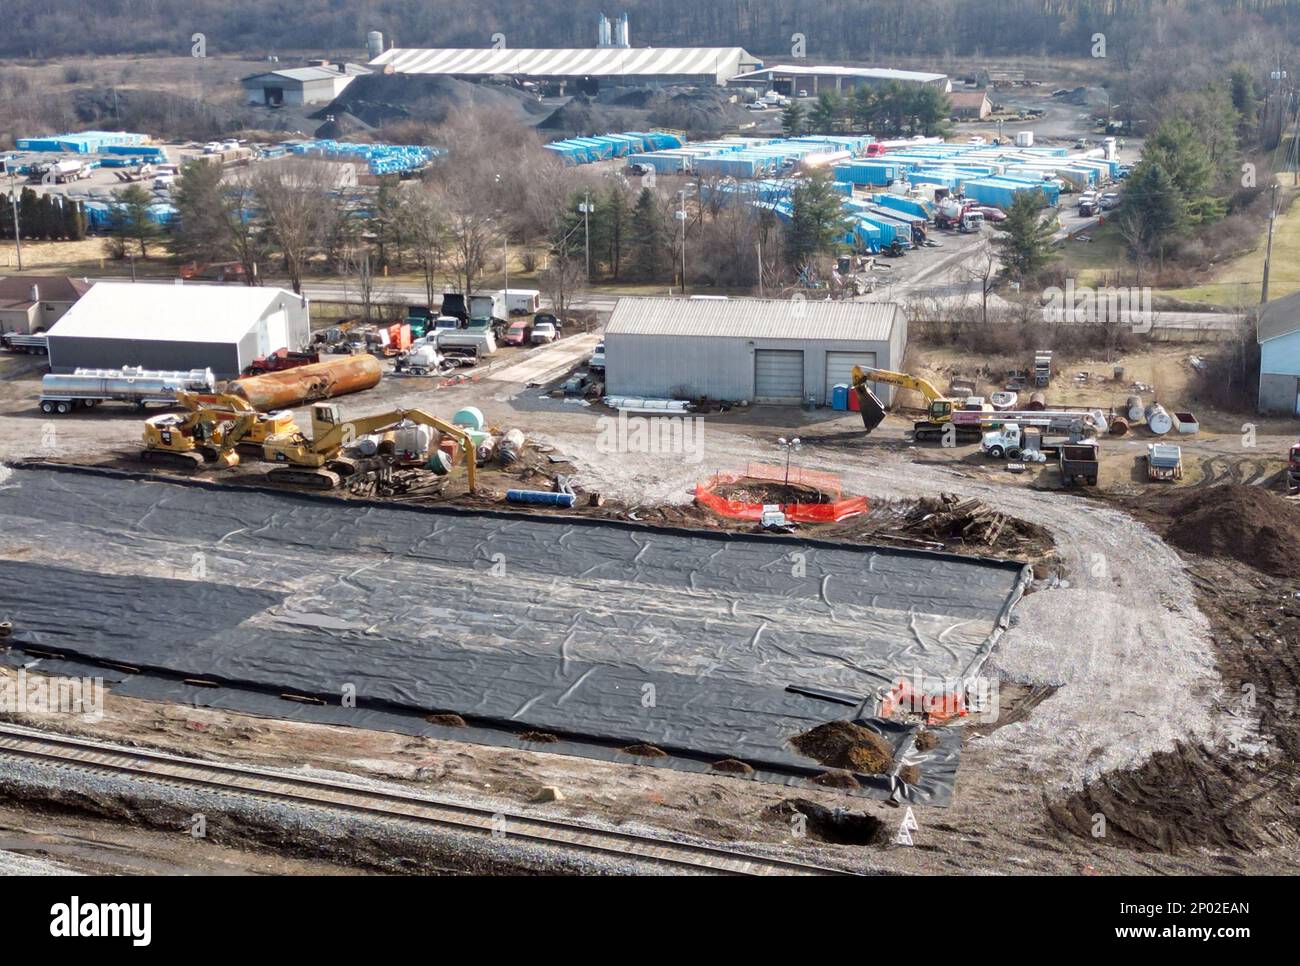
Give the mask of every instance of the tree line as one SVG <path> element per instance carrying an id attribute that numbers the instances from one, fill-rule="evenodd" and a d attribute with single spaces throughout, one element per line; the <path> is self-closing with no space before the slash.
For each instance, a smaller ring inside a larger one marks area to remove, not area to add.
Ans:
<path id="1" fill-rule="evenodd" d="M 29 187 L 24 187 L 20 192 L 17 216 L 22 238 L 28 240 L 81 240 L 86 237 L 87 225 L 83 206 L 78 202 L 50 194 L 41 194 Z M 0 238 L 13 239 L 15 234 L 14 207 L 6 194 L 0 197 Z"/>
<path id="2" fill-rule="evenodd" d="M 943 136 L 950 132 L 951 103 L 946 94 L 937 87 L 929 85 L 904 85 L 892 82 L 884 86 L 860 85 L 846 96 L 829 90 L 820 92 L 812 109 L 805 109 L 800 100 L 793 100 L 783 109 L 781 120 L 783 132 L 789 136 L 808 134 L 863 133 L 892 138 L 908 135 Z"/>

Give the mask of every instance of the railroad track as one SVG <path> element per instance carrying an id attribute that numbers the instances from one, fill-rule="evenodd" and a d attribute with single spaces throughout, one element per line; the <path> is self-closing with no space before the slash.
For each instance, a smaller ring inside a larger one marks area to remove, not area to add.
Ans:
<path id="1" fill-rule="evenodd" d="M 840 870 L 707 845 L 676 842 L 644 834 L 600 828 L 563 820 L 496 811 L 394 790 L 377 789 L 342 781 L 290 775 L 266 769 L 186 758 L 162 752 L 124 747 L 5 724 L 0 725 L 0 756 L 15 756 L 61 767 L 177 787 L 205 790 L 247 798 L 288 802 L 295 805 L 434 826 L 600 855 L 640 861 L 667 871 L 702 874 L 761 875 L 843 875 Z"/>

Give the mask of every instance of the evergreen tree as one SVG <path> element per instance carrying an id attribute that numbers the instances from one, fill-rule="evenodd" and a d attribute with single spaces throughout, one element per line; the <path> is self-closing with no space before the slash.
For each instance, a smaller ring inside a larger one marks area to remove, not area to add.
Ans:
<path id="1" fill-rule="evenodd" d="M 800 268 L 811 258 L 819 254 L 835 252 L 842 244 L 851 226 L 843 206 L 843 197 L 834 188 L 829 173 L 819 172 L 797 186 L 792 193 L 792 217 L 786 233 L 786 249 L 792 263 Z"/>
<path id="2" fill-rule="evenodd" d="M 824 134 L 834 133 L 843 112 L 843 105 L 839 96 L 832 91 L 823 91 L 819 94 L 817 102 L 810 115 L 809 119 L 811 128 L 815 133 Z"/>
<path id="3" fill-rule="evenodd" d="M 1012 204 L 1006 210 L 1006 219 L 995 226 L 999 234 L 992 241 L 1009 273 L 1014 277 L 1022 279 L 1033 276 L 1057 256 L 1052 246 L 1052 239 L 1058 227 L 1058 221 L 1054 212 L 1047 220 L 1042 217 L 1043 197 L 1040 191 L 1017 192 Z"/>
<path id="4" fill-rule="evenodd" d="M 644 279 L 659 281 L 668 278 L 673 270 L 670 264 L 671 244 L 669 227 L 658 198 L 649 188 L 643 188 L 631 216 L 630 231 L 630 252 L 638 275 Z"/>
<path id="5" fill-rule="evenodd" d="M 1131 175 L 1119 209 L 1118 222 L 1132 252 L 1139 260 L 1145 257 L 1158 256 L 1161 260 L 1169 242 L 1185 232 L 1188 221 L 1188 214 L 1183 193 L 1178 188 L 1171 177 L 1157 161 L 1145 160 L 1137 165 Z"/>
<path id="6" fill-rule="evenodd" d="M 628 193 L 621 185 L 613 184 L 606 191 L 595 198 L 594 210 L 591 215 L 590 230 L 593 261 L 604 265 L 610 278 L 618 280 L 622 272 L 631 229 L 632 209 Z"/>
<path id="7" fill-rule="evenodd" d="M 781 120 L 782 130 L 786 136 L 796 136 L 806 132 L 805 110 L 797 100 L 792 99 L 782 112 Z"/>
<path id="8" fill-rule="evenodd" d="M 1213 189 L 1216 179 L 1214 163 L 1201 134 L 1191 122 L 1184 118 L 1173 118 L 1163 122 L 1146 143 L 1143 154 L 1144 160 L 1157 164 L 1166 172 L 1182 195 L 1189 222 L 1196 224 L 1213 221 L 1223 215 L 1223 202 L 1214 196 Z"/>
<path id="9" fill-rule="evenodd" d="M 116 251 L 124 251 L 126 242 L 138 244 L 141 258 L 148 258 L 148 245 L 158 240 L 163 234 L 162 226 L 153 220 L 150 210 L 153 200 L 148 191 L 139 184 L 132 184 L 114 193 L 114 200 L 109 207 L 108 234 L 117 242 Z"/>

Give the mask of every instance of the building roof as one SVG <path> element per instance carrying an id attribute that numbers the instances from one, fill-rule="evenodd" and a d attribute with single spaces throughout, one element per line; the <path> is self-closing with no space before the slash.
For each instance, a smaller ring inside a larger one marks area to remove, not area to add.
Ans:
<path id="1" fill-rule="evenodd" d="M 908 81 L 922 83 L 931 83 L 947 80 L 947 74 L 922 72 L 884 68 L 867 68 L 835 66 L 793 65 L 772 65 L 737 76 L 731 79 L 740 80 L 765 74 L 776 73 L 809 76 L 813 75 L 855 77 L 868 79 Z"/>
<path id="2" fill-rule="evenodd" d="M 269 71 L 242 78 L 241 83 L 247 83 L 268 78 L 305 83 L 322 80 L 333 80 L 343 76 L 354 77 L 372 73 L 367 67 L 351 63 L 339 65 L 321 66 L 312 66 Z"/>
<path id="3" fill-rule="evenodd" d="M 976 91 L 952 91 L 948 96 L 951 105 L 956 108 L 980 108 L 988 98 L 987 92 L 983 90 Z"/>
<path id="4" fill-rule="evenodd" d="M 1257 325 L 1257 338 L 1260 343 L 1300 331 L 1300 291 L 1269 302 L 1259 310 Z"/>
<path id="5" fill-rule="evenodd" d="M 252 325 L 285 296 L 298 297 L 280 288 L 227 285 L 98 282 L 49 330 L 50 337 L 75 337 L 175 342 L 232 343 L 244 337 Z"/>
<path id="6" fill-rule="evenodd" d="M 393 72 L 412 74 L 570 76 L 671 75 L 699 75 L 735 71 L 760 61 L 740 47 L 694 47 L 688 48 L 482 49 L 437 49 L 395 48 L 386 51 L 369 64 L 373 67 L 392 67 Z"/>
<path id="7" fill-rule="evenodd" d="M 605 331 L 607 335 L 623 334 L 688 337 L 754 338 L 853 341 L 885 341 L 889 339 L 900 311 L 897 303 L 881 302 L 789 300 L 779 299 L 708 299 L 639 297 L 619 299 Z"/>
<path id="8" fill-rule="evenodd" d="M 45 276 L 25 275 L 0 277 L 0 301 L 10 308 L 29 306 L 35 302 L 30 298 L 32 286 L 37 286 L 40 301 L 57 302 L 76 302 L 94 283 L 65 276 Z"/>

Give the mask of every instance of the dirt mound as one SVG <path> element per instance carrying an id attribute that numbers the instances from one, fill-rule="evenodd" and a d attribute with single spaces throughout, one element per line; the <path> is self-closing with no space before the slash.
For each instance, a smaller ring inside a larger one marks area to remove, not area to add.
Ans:
<path id="1" fill-rule="evenodd" d="M 623 753 L 639 757 L 654 758 L 662 758 L 667 757 L 667 753 L 657 747 L 647 744 L 635 744 L 620 749 Z"/>
<path id="2" fill-rule="evenodd" d="M 711 766 L 714 770 L 725 773 L 736 774 L 752 774 L 754 770 L 751 766 L 744 762 L 736 759 L 723 759 L 716 762 Z"/>
<path id="3" fill-rule="evenodd" d="M 887 772 L 893 765 L 892 749 L 884 738 L 868 728 L 846 721 L 833 721 L 816 727 L 791 739 L 791 744 L 801 753 L 825 765 L 865 774 L 878 774 Z"/>
<path id="4" fill-rule="evenodd" d="M 1182 549 L 1207 556 L 1236 559 L 1272 576 L 1288 577 L 1300 572 L 1300 507 L 1260 487 L 1236 484 L 1225 484 L 1201 490 L 1175 503 L 1170 514 L 1172 521 L 1165 534 L 1166 541 Z"/>
<path id="5" fill-rule="evenodd" d="M 727 500 L 749 504 L 823 504 L 832 502 L 832 497 L 811 487 L 792 484 L 788 485 L 750 480 L 741 480 L 734 483 L 723 484 L 713 489 L 716 495 Z"/>
<path id="6" fill-rule="evenodd" d="M 536 731 L 523 731 L 518 736 L 520 740 L 537 743 L 555 743 L 559 741 L 558 737 L 552 733 Z"/>
<path id="7" fill-rule="evenodd" d="M 337 119 L 346 114 L 373 128 L 403 121 L 417 121 L 433 124 L 442 124 L 454 110 L 468 108 L 478 109 L 506 108 L 516 113 L 522 121 L 530 121 L 546 110 L 533 95 L 502 85 L 478 84 L 438 75 L 374 74 L 356 78 L 339 97 L 311 117 L 322 121 L 330 114 Z"/>
<path id="8" fill-rule="evenodd" d="M 425 720 L 433 724 L 448 727 L 467 727 L 465 720 L 460 715 L 445 713 L 427 715 Z"/>
<path id="9" fill-rule="evenodd" d="M 601 103 L 580 93 L 558 108 L 536 126 L 540 129 L 551 133 L 575 136 L 590 136 L 643 128 L 647 122 L 647 114 L 644 110 Z"/>
<path id="10" fill-rule="evenodd" d="M 372 132 L 374 128 L 352 114 L 345 112 L 322 125 L 314 131 L 314 137 L 321 139 L 341 139 L 354 134 Z"/>

